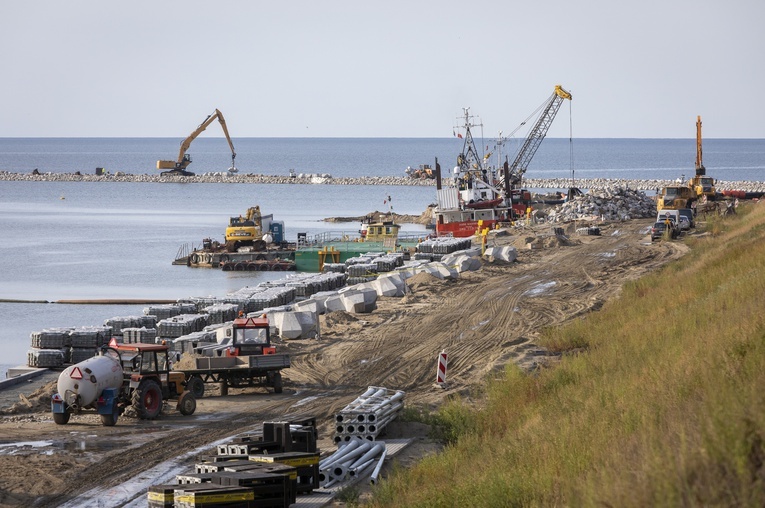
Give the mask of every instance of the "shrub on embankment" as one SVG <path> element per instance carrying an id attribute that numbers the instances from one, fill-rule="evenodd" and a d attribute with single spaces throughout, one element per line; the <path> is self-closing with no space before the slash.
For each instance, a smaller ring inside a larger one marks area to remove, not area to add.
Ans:
<path id="1" fill-rule="evenodd" d="M 707 235 L 691 241 L 692 251 L 679 261 L 626 286 L 619 299 L 566 326 L 545 331 L 542 343 L 565 352 L 560 363 L 529 376 L 511 366 L 499 380 L 489 380 L 479 412 L 459 401 L 451 402 L 435 418 L 454 439 L 443 454 L 427 458 L 411 470 L 398 470 L 376 490 L 373 506 L 697 506 L 765 506 L 765 207 L 765 203 L 740 210 L 737 217 L 710 219 Z"/>

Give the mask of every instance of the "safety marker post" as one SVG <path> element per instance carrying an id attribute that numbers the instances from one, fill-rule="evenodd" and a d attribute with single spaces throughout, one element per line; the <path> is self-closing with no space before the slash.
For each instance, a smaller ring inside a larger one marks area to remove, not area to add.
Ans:
<path id="1" fill-rule="evenodd" d="M 438 357 L 438 361 L 437 374 L 436 384 L 444 388 L 446 382 L 447 360 L 447 354 L 445 350 L 442 350 Z"/>

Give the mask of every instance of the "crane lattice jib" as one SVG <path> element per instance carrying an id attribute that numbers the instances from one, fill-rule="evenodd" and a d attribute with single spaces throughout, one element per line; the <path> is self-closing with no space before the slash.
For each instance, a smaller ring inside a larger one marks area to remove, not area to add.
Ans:
<path id="1" fill-rule="evenodd" d="M 546 107 L 524 142 L 509 170 L 510 178 L 513 184 L 520 184 L 521 177 L 526 171 L 530 162 L 546 135 L 564 99 L 571 100 L 572 95 L 559 86 L 556 86 L 555 90 L 550 99 Z"/>
<path id="2" fill-rule="evenodd" d="M 458 158 L 458 163 L 462 172 L 476 171 L 475 170 L 480 168 L 480 159 L 476 150 L 474 140 L 468 123 L 466 130 L 466 134 L 462 152 Z M 472 164 L 479 165 L 479 168 L 472 167 Z"/>

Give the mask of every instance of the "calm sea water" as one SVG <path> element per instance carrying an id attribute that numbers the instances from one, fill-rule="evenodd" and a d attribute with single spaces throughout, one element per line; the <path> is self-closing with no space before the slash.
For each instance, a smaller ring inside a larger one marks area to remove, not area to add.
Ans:
<path id="1" fill-rule="evenodd" d="M 387 210 L 390 195 L 395 212 L 419 214 L 435 199 L 433 187 L 303 185 L 0 182 L 0 299 L 43 300 L 113 298 L 174 299 L 191 296 L 219 295 L 283 275 L 266 272 L 226 272 L 170 265 L 182 243 L 199 243 L 206 237 L 222 240 L 227 219 L 257 204 L 267 214 L 285 222 L 287 238 L 294 241 L 298 233 L 358 228 L 358 224 L 338 225 L 320 221 L 325 217 L 362 215 L 373 210 Z M 290 169 L 306 173 L 329 173 L 336 177 L 388 175 L 402 176 L 404 168 L 430 162 L 437 156 L 445 169 L 451 166 L 463 144 L 456 139 L 234 139 L 240 173 L 288 174 Z M 94 172 L 96 167 L 133 173 L 154 173 L 157 158 L 170 159 L 177 157 L 178 139 L 0 139 L 0 171 Z M 675 178 L 693 173 L 696 140 L 573 140 L 576 177 L 641 178 Z M 0 378 L 6 367 L 25 363 L 30 332 L 48 327 L 98 325 L 110 317 L 142 314 L 143 306 L 122 306 L 0 303 Z M 704 160 L 708 174 L 723 180 L 765 180 L 765 140 L 704 140 Z M 567 178 L 572 168 L 569 140 L 549 139 L 543 143 L 526 176 L 534 178 Z M 194 172 L 225 171 L 231 163 L 229 149 L 223 138 L 199 138 L 191 148 Z M 481 147 L 493 149 L 493 141 L 484 141 Z M 502 149 L 512 154 L 510 143 Z"/>

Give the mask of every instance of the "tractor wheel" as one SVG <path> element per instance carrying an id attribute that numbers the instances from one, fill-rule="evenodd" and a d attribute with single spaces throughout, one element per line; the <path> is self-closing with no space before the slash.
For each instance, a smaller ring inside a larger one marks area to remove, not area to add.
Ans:
<path id="1" fill-rule="evenodd" d="M 69 412 L 66 412 L 62 413 L 52 413 L 54 422 L 58 425 L 63 425 L 67 424 L 70 418 L 71 414 Z"/>
<path id="2" fill-rule="evenodd" d="M 201 377 L 197 376 L 192 376 L 187 382 L 186 387 L 189 392 L 193 393 L 194 397 L 198 399 L 203 397 L 205 390 L 205 386 L 204 382 Z"/>
<path id="3" fill-rule="evenodd" d="M 132 404 L 136 411 L 139 419 L 154 419 L 158 417 L 161 411 L 162 405 L 162 393 L 159 384 L 153 380 L 149 379 L 141 382 L 139 386 L 134 391 L 132 395 Z"/>
<path id="4" fill-rule="evenodd" d="M 178 401 L 178 408 L 182 415 L 187 416 L 191 415 L 195 412 L 196 406 L 196 399 L 194 395 L 191 391 L 187 391 L 182 393 Z"/>
<path id="5" fill-rule="evenodd" d="M 279 394 L 283 392 L 283 388 L 282 377 L 280 372 L 275 372 L 272 377 L 273 389 L 274 387 L 274 393 Z"/>

